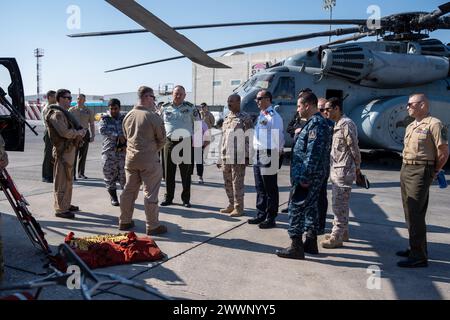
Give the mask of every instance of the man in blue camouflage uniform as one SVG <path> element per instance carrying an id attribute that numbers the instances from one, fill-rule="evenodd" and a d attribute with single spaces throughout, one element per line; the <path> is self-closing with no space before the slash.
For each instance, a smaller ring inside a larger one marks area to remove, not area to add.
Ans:
<path id="1" fill-rule="evenodd" d="M 100 133 L 103 137 L 102 152 L 102 159 L 104 179 L 106 187 L 111 198 L 111 204 L 114 206 L 119 206 L 116 183 L 118 182 L 123 190 L 125 183 L 125 172 L 126 142 L 122 127 L 124 116 L 120 112 L 121 104 L 118 99 L 111 99 L 109 102 L 109 110 L 108 114 L 102 116 L 99 126 Z"/>
<path id="2" fill-rule="evenodd" d="M 318 252 L 317 245 L 317 232 L 319 228 L 318 205 L 319 194 L 324 182 L 329 164 L 329 158 L 331 143 L 331 131 L 326 121 L 321 115 L 317 107 L 318 101 L 317 97 L 311 92 L 304 92 L 299 95 L 298 104 L 298 111 L 302 118 L 309 119 L 302 131 L 301 131 L 294 147 L 294 154 L 292 160 L 291 182 L 293 187 L 293 193 L 291 202 L 289 206 L 289 228 L 288 233 L 292 241 L 291 246 L 285 249 L 277 250 L 276 254 L 281 258 L 304 259 L 304 253 L 314 253 Z M 304 232 L 308 232 L 305 244 L 303 244 L 302 237 Z"/>

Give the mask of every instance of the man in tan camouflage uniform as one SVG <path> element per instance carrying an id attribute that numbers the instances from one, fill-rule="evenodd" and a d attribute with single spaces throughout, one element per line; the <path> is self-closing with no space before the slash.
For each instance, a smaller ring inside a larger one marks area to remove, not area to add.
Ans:
<path id="1" fill-rule="evenodd" d="M 332 185 L 332 204 L 334 216 L 333 228 L 331 234 L 325 235 L 325 239 L 321 243 L 322 247 L 331 249 L 343 246 L 343 241 L 348 241 L 349 201 L 353 182 L 360 173 L 361 156 L 358 144 L 357 128 L 354 122 L 344 115 L 342 103 L 336 98 L 332 98 L 326 103 L 325 112 L 329 118 L 335 122 L 331 152 L 331 170 L 330 174 Z"/>
<path id="2" fill-rule="evenodd" d="M 240 111 L 240 105 L 241 99 L 239 95 L 235 94 L 228 97 L 228 106 L 230 111 L 229 115 L 225 118 L 222 128 L 223 132 L 221 148 L 221 153 L 218 165 L 223 171 L 226 192 L 229 200 L 229 204 L 227 208 L 219 210 L 222 213 L 228 213 L 233 217 L 238 217 L 243 215 L 244 207 L 244 183 L 246 164 L 249 164 L 249 140 L 248 136 L 245 132 L 253 127 L 253 123 L 251 117 L 247 114 Z"/>
<path id="3" fill-rule="evenodd" d="M 8 164 L 8 156 L 5 150 L 5 143 L 1 135 L 0 136 L 0 170 L 3 170 Z M 3 251 L 2 241 L 1 230 L 2 226 L 1 219 L 1 212 L 0 215 L 0 281 L 1 283 L 4 272 Z"/>

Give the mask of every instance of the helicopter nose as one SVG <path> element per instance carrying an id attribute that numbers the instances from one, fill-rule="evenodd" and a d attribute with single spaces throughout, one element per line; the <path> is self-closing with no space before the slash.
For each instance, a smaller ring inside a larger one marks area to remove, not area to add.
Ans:
<path id="1" fill-rule="evenodd" d="M 254 92 L 249 94 L 248 94 L 242 98 L 241 105 L 242 112 L 243 111 L 249 113 L 255 113 L 259 112 L 259 109 L 257 104 L 255 100 L 256 98 L 256 94 L 258 94 Z"/>

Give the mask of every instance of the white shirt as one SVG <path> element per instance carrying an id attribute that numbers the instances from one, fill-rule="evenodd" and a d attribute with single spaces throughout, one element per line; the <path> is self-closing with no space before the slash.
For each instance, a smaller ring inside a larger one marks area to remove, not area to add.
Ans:
<path id="1" fill-rule="evenodd" d="M 273 106 L 269 106 L 265 111 L 261 111 L 256 123 L 255 128 L 255 132 L 253 141 L 253 145 L 255 150 L 270 150 L 277 149 L 282 152 L 285 143 L 284 136 L 284 130 L 283 121 L 280 115 L 274 110 Z"/>

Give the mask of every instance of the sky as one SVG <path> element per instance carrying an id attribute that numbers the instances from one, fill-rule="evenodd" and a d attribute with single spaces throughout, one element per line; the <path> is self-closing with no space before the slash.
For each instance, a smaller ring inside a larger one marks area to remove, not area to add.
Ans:
<path id="1" fill-rule="evenodd" d="M 71 39 L 65 35 L 74 33 L 142 28 L 136 23 L 104 1 L 96 0 L 68 1 L 64 0 L 16 1 L 2 0 L 0 24 L 0 57 L 16 57 L 20 66 L 26 95 L 36 94 L 36 60 L 34 56 L 34 48 L 44 48 L 45 54 L 42 63 L 42 92 L 52 89 L 67 88 L 75 92 L 100 95 L 136 91 L 140 85 L 147 85 L 157 89 L 160 84 L 168 83 L 183 84 L 189 91 L 192 87 L 192 63 L 186 59 L 106 74 L 105 70 L 178 55 L 180 54 L 150 33 L 94 38 Z M 197 0 L 187 1 L 175 0 L 169 1 L 139 0 L 138 2 L 171 26 L 228 22 L 305 19 L 327 19 L 330 14 L 323 9 L 323 0 Z M 237 44 L 328 30 L 329 26 L 258 26 L 247 27 L 181 31 L 204 50 Z M 365 19 L 369 17 L 367 10 L 370 5 L 378 5 L 382 16 L 400 12 L 417 11 L 433 11 L 446 0 L 413 1 L 409 0 L 338 0 L 333 12 L 333 18 L 350 18 Z M 312 47 L 326 43 L 328 38 L 310 40 L 245 49 L 246 53 Z M 449 31 L 435 31 L 431 35 L 446 43 L 450 42 Z M 73 5 L 80 9 L 79 27 L 73 19 Z"/>

